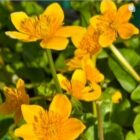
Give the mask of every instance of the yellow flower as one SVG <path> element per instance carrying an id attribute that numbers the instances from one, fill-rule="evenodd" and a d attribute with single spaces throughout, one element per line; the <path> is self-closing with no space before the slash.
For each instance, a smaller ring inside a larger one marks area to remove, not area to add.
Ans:
<path id="1" fill-rule="evenodd" d="M 122 6 L 117 10 L 117 8 L 114 2 L 110 0 L 103 0 L 100 7 L 102 15 L 93 16 L 90 20 L 91 25 L 100 32 L 99 42 L 102 47 L 106 47 L 112 44 L 116 39 L 118 35 L 123 39 L 127 39 L 131 37 L 132 35 L 140 33 L 139 32 L 139 31 L 133 24 L 129 23 L 129 21 L 132 15 L 133 9 L 135 8 L 133 4 L 132 3 L 128 4 L 126 4 Z"/>
<path id="2" fill-rule="evenodd" d="M 9 114 L 14 113 L 14 119 L 17 124 L 22 117 L 21 110 L 21 105 L 24 104 L 29 104 L 29 97 L 25 90 L 25 88 L 24 81 L 20 79 L 19 79 L 17 83 L 16 89 L 11 88 L 7 87 L 4 88 L 4 92 L 6 99 L 6 101 L 0 105 L 0 113 L 5 114 Z"/>
<path id="3" fill-rule="evenodd" d="M 86 79 L 90 81 L 92 83 L 98 83 L 103 81 L 104 79 L 104 75 L 101 73 L 100 72 L 93 64 L 92 60 L 88 57 L 84 57 L 86 58 L 84 60 L 83 58 L 82 67 L 86 74 Z"/>
<path id="4" fill-rule="evenodd" d="M 91 26 L 90 25 L 87 29 L 87 31 L 84 27 L 83 30 L 81 27 L 81 30 L 79 30 L 78 34 L 73 35 L 72 37 L 72 41 L 77 49 L 84 52 L 89 54 L 92 55 L 98 52 L 101 48 L 98 42 L 99 38 L 99 33 Z"/>
<path id="5" fill-rule="evenodd" d="M 81 30 L 81 27 L 75 26 L 63 26 L 64 15 L 63 11 L 58 3 L 54 3 L 49 6 L 46 9 L 41 15 L 32 17 L 29 17 L 26 13 L 22 12 L 15 12 L 11 14 L 11 20 L 15 27 L 18 31 L 10 31 L 6 32 L 6 35 L 10 36 L 12 38 L 21 40 L 27 42 L 39 40 L 42 40 L 40 44 L 42 48 L 47 48 L 57 50 L 61 50 L 65 49 L 68 43 L 68 41 L 67 37 L 69 37 L 73 35 L 80 30 Z"/>
<path id="6" fill-rule="evenodd" d="M 116 91 L 113 95 L 112 98 L 112 102 L 115 103 L 119 103 L 122 99 L 122 95 L 120 91 Z"/>
<path id="7" fill-rule="evenodd" d="M 15 135 L 19 137 L 21 137 L 25 140 L 73 140 L 77 138 L 83 131 L 85 129 L 85 125 L 79 120 L 75 118 L 69 118 L 72 108 L 71 104 L 67 97 L 65 95 L 59 94 L 58 93 L 53 99 L 48 111 L 44 110 L 41 106 L 35 105 L 22 105 L 22 111 L 24 119 L 26 122 L 27 123 L 15 130 Z"/>
<path id="8" fill-rule="evenodd" d="M 79 49 L 77 49 L 76 48 L 74 57 L 68 60 L 67 61 L 68 70 L 71 70 L 69 71 L 77 69 L 82 67 L 82 63 L 85 58 L 86 57 L 90 57 L 88 53 L 87 55 L 87 52 L 83 50 Z"/>
<path id="9" fill-rule="evenodd" d="M 95 83 L 92 83 L 88 85 L 85 84 L 87 84 L 86 75 L 84 71 L 79 69 L 78 69 L 76 70 L 75 70 L 72 76 L 72 78 L 70 82 L 66 77 L 65 78 L 62 74 L 58 74 L 58 78 L 60 83 L 60 86 L 69 93 L 77 99 L 79 100 L 90 101 L 96 100 L 100 97 L 101 93 L 101 89 L 99 85 Z"/>

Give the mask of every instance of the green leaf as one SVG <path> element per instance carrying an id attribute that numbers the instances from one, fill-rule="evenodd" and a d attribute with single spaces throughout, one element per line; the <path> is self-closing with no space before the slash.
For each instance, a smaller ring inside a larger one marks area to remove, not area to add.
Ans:
<path id="1" fill-rule="evenodd" d="M 28 14 L 38 14 L 42 12 L 43 10 L 43 8 L 35 2 L 22 1 L 24 2 L 21 3 L 25 10 Z"/>
<path id="2" fill-rule="evenodd" d="M 92 126 L 88 127 L 88 128 L 82 136 L 83 137 L 79 140 L 96 140 L 98 138 L 95 138 L 95 133 L 94 135 L 95 127 L 93 126 Z"/>
<path id="3" fill-rule="evenodd" d="M 131 108 L 131 105 L 128 99 L 126 99 L 128 98 L 124 99 L 118 104 L 114 104 L 112 110 L 111 117 L 111 121 L 121 125 L 124 126 L 132 126 L 133 121 L 134 117 L 134 114 Z"/>
<path id="4" fill-rule="evenodd" d="M 131 132 L 131 131 L 127 133 L 125 140 L 138 140 L 136 136 L 133 132 Z"/>
<path id="5" fill-rule="evenodd" d="M 123 134 L 122 129 L 118 124 L 112 123 L 105 123 L 105 130 L 104 128 L 105 132 L 105 140 L 124 140 L 124 138 Z"/>
<path id="6" fill-rule="evenodd" d="M 86 129 L 84 134 L 82 135 L 81 139 L 78 140 L 97 140 L 98 134 L 97 135 L 98 131 L 97 133 L 97 127 L 96 120 L 97 122 L 96 118 L 94 118 L 92 113 L 85 113 L 83 116 L 83 120 L 85 123 L 87 129 Z"/>
<path id="7" fill-rule="evenodd" d="M 132 49 L 130 49 L 126 48 L 128 49 L 124 48 L 122 49 L 120 49 L 120 50 L 122 54 L 126 59 L 133 67 L 139 65 L 140 61 L 140 56 Z"/>
<path id="8" fill-rule="evenodd" d="M 66 66 L 65 58 L 63 54 L 60 54 L 56 61 L 55 62 L 55 68 L 60 71 L 61 71 L 61 72 L 65 70 Z"/>
<path id="9" fill-rule="evenodd" d="M 134 106 L 133 111 L 136 113 L 140 113 L 140 105 L 135 107 Z"/>
<path id="10" fill-rule="evenodd" d="M 114 74 L 116 78 L 120 84 L 126 91 L 130 93 L 136 88 L 137 84 L 137 82 L 123 69 L 113 58 L 109 58 L 109 66 L 112 71 Z"/>
<path id="11" fill-rule="evenodd" d="M 140 85 L 132 92 L 131 97 L 132 100 L 138 103 L 140 103 Z"/>
<path id="12" fill-rule="evenodd" d="M 6 118 L 0 115 L 0 127 L 1 125 L 2 129 L 0 129 L 0 140 L 8 131 L 9 126 L 13 123 L 13 119 L 9 117 L 6 117 Z"/>
<path id="13" fill-rule="evenodd" d="M 133 127 L 135 132 L 138 139 L 140 139 L 140 114 L 138 114 L 135 119 L 134 122 Z"/>

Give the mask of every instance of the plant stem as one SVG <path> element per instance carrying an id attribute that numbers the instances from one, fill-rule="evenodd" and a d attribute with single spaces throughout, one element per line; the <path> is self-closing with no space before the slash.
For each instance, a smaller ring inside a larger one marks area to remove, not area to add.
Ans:
<path id="1" fill-rule="evenodd" d="M 47 52 L 46 50 L 48 59 L 50 66 L 51 72 L 56 86 L 57 92 L 62 93 L 62 91 L 58 80 L 55 68 L 52 56 L 51 50 L 47 49 Z"/>
<path id="2" fill-rule="evenodd" d="M 140 82 L 140 77 L 136 71 L 134 69 L 123 56 L 119 51 L 113 44 L 112 46 L 111 44 L 110 49 L 119 61 L 126 69 L 129 73 L 130 74 L 131 74 L 136 81 Z"/>
<path id="3" fill-rule="evenodd" d="M 98 136 L 99 140 L 104 140 L 104 135 L 103 122 L 101 110 L 101 104 L 98 100 L 96 103 L 97 116 L 98 122 Z"/>
<path id="4" fill-rule="evenodd" d="M 97 102 L 93 102 L 93 112 L 94 118 L 95 116 L 98 120 L 98 136 L 99 140 L 104 140 L 104 135 L 103 122 L 101 110 L 101 102 L 99 101 L 95 101 Z M 92 58 L 93 64 L 96 68 L 96 59 L 98 54 L 95 54 Z"/>

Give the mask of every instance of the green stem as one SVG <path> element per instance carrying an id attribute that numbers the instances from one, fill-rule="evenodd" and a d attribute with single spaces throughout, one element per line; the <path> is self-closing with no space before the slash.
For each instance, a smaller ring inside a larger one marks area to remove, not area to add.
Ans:
<path id="1" fill-rule="evenodd" d="M 101 110 L 101 104 L 98 100 L 96 103 L 97 116 L 98 122 L 98 136 L 99 140 L 104 140 L 104 135 L 103 122 Z"/>
<path id="2" fill-rule="evenodd" d="M 47 51 L 47 56 L 49 61 L 51 72 L 56 86 L 57 92 L 62 93 L 62 91 L 58 80 L 55 68 L 52 56 L 51 50 L 47 49 L 46 53 Z"/>
<path id="3" fill-rule="evenodd" d="M 101 110 L 101 102 L 99 101 L 95 101 L 97 102 L 93 102 L 93 112 L 94 118 L 95 116 L 98 120 L 98 136 L 99 140 L 104 140 L 104 135 L 103 122 Z M 93 64 L 96 68 L 96 59 L 98 54 L 94 55 L 92 58 Z"/>
<path id="4" fill-rule="evenodd" d="M 128 62 L 119 51 L 113 44 L 112 46 L 111 44 L 110 49 L 117 58 L 119 61 L 126 69 L 133 77 L 136 81 L 140 82 L 140 76 L 138 74 Z"/>

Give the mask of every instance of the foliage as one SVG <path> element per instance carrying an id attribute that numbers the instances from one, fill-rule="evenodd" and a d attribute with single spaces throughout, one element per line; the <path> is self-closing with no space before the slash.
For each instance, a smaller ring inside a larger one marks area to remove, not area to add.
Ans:
<path id="1" fill-rule="evenodd" d="M 15 86 L 17 79 L 22 78 L 26 83 L 25 87 L 31 99 L 31 103 L 38 104 L 44 107 L 48 107 L 53 97 L 56 93 L 56 88 L 54 83 L 52 77 L 46 52 L 39 46 L 39 42 L 27 43 L 18 40 L 14 40 L 8 37 L 3 33 L 6 31 L 15 30 L 11 22 L 10 17 L 10 13 L 17 11 L 25 11 L 29 15 L 33 15 L 40 14 L 49 2 L 41 1 L 33 2 L 29 2 L 25 1 L 16 2 L 12 1 L 1 1 L 0 4 L 0 103 L 2 103 L 5 99 L 3 95 L 3 86 Z M 101 84 L 103 91 L 101 99 L 102 101 L 102 111 L 104 123 L 103 125 L 104 127 L 105 140 L 140 140 L 140 83 L 135 80 L 122 65 L 108 48 L 104 48 L 100 53 L 97 58 L 97 68 L 104 74 L 105 80 Z M 69 8 L 61 2 L 65 11 L 65 23 L 67 24 L 71 23 L 74 25 L 81 25 L 85 27 L 89 24 L 89 18 L 94 15 L 99 13 L 99 6 L 100 2 L 91 0 L 92 1 L 76 1 L 72 0 L 69 4 Z M 81 134 L 79 140 L 98 140 L 97 121 L 97 114 L 96 110 L 92 116 L 92 102 L 80 102 L 75 99 L 70 98 L 73 106 L 73 110 L 72 115 L 83 121 L 87 127 L 83 134 Z M 126 59 L 140 75 L 140 34 L 127 40 L 117 40 L 115 44 Z M 67 70 L 66 62 L 73 56 L 75 50 L 74 46 L 71 42 L 66 49 L 62 51 L 53 51 L 53 55 L 56 71 L 59 73 L 65 73 L 69 78 L 72 72 Z M 4 116 L 0 114 L 0 140 L 17 140 L 13 133 L 15 128 L 13 125 L 13 115 Z M 115 90 L 119 90 L 122 94 L 123 97 L 119 104 L 113 104 L 111 97 Z M 140 15 L 140 11 L 137 9 L 131 22 L 135 23 L 137 27 L 140 27 L 138 20 L 140 21 L 140 16 L 137 17 L 136 15 Z M 115 2 L 118 6 L 123 4 L 126 2 Z M 140 7 L 140 2 L 135 3 L 136 7 Z"/>

